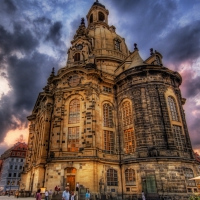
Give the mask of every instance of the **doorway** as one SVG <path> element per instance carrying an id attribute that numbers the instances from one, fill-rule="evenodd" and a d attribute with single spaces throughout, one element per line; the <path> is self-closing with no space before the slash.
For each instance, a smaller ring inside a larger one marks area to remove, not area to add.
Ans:
<path id="1" fill-rule="evenodd" d="M 67 180 L 66 181 L 68 185 L 69 183 L 70 191 L 75 191 L 75 175 L 67 175 Z"/>

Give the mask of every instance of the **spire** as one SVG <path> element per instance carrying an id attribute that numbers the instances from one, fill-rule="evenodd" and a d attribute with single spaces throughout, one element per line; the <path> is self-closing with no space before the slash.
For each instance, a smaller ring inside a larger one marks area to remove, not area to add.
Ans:
<path id="1" fill-rule="evenodd" d="M 54 68 L 53 66 L 52 71 L 50 76 L 54 76 L 55 74 Z"/>
<path id="2" fill-rule="evenodd" d="M 150 55 L 153 55 L 153 48 L 150 48 Z"/>
<path id="3" fill-rule="evenodd" d="M 84 18 L 81 18 L 81 25 L 84 25 L 85 27 L 85 23 Z"/>
<path id="4" fill-rule="evenodd" d="M 134 43 L 134 50 L 138 50 L 137 45 L 137 43 Z"/>

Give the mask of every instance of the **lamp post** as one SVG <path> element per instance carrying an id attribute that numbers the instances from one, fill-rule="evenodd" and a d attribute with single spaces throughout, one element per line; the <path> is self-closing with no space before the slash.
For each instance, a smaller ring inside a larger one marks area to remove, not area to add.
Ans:
<path id="1" fill-rule="evenodd" d="M 9 193 L 8 195 L 10 198 L 10 193 L 12 181 L 10 181 L 9 187 L 10 185 L 9 189 Z"/>

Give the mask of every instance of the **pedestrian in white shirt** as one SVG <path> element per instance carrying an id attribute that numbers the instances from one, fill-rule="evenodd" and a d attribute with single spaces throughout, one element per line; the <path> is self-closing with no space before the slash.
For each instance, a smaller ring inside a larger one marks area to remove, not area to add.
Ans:
<path id="1" fill-rule="evenodd" d="M 48 200 L 49 193 L 47 189 L 46 188 L 45 195 L 45 200 Z"/>
<path id="2" fill-rule="evenodd" d="M 66 187 L 64 193 L 63 191 L 62 200 L 71 200 L 71 196 L 69 191 L 69 187 Z"/>

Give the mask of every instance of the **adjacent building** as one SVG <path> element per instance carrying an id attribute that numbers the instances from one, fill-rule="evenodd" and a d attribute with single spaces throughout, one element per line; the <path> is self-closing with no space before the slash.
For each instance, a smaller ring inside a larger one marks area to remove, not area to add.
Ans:
<path id="1" fill-rule="evenodd" d="M 141 58 L 137 44 L 134 44 L 134 51 L 130 52 L 123 37 L 119 36 L 116 32 L 116 28 L 108 23 L 109 10 L 96 0 L 87 14 L 87 27 L 83 18 L 75 34 L 68 52 L 68 59 L 66 65 L 55 74 L 53 69 L 44 89 L 39 95 L 32 112 L 28 119 L 30 121 L 28 147 L 26 162 L 21 181 L 26 184 L 24 189 L 34 192 L 42 186 L 52 190 L 56 185 L 60 185 L 62 190 L 68 184 L 71 190 L 75 190 L 75 186 L 78 181 L 81 189 L 89 188 L 92 198 L 96 195 L 109 195 L 115 198 L 124 199 L 140 195 L 143 189 L 149 198 L 164 196 L 168 198 L 187 199 L 190 194 L 197 191 L 196 181 L 189 180 L 199 173 L 198 164 L 194 157 L 184 111 L 183 106 L 186 100 L 182 97 L 180 87 L 182 80 L 181 74 L 166 67 L 162 61 L 162 55 L 158 51 L 150 50 L 150 56 L 145 59 Z"/>
<path id="2" fill-rule="evenodd" d="M 13 190 L 18 190 L 21 182 L 21 173 L 22 173 L 25 161 L 27 148 L 27 144 L 18 142 L 16 144 L 1 155 L 1 159 L 3 160 L 2 168 L 1 168 L 0 187 L 4 187 L 4 191 Z"/>

